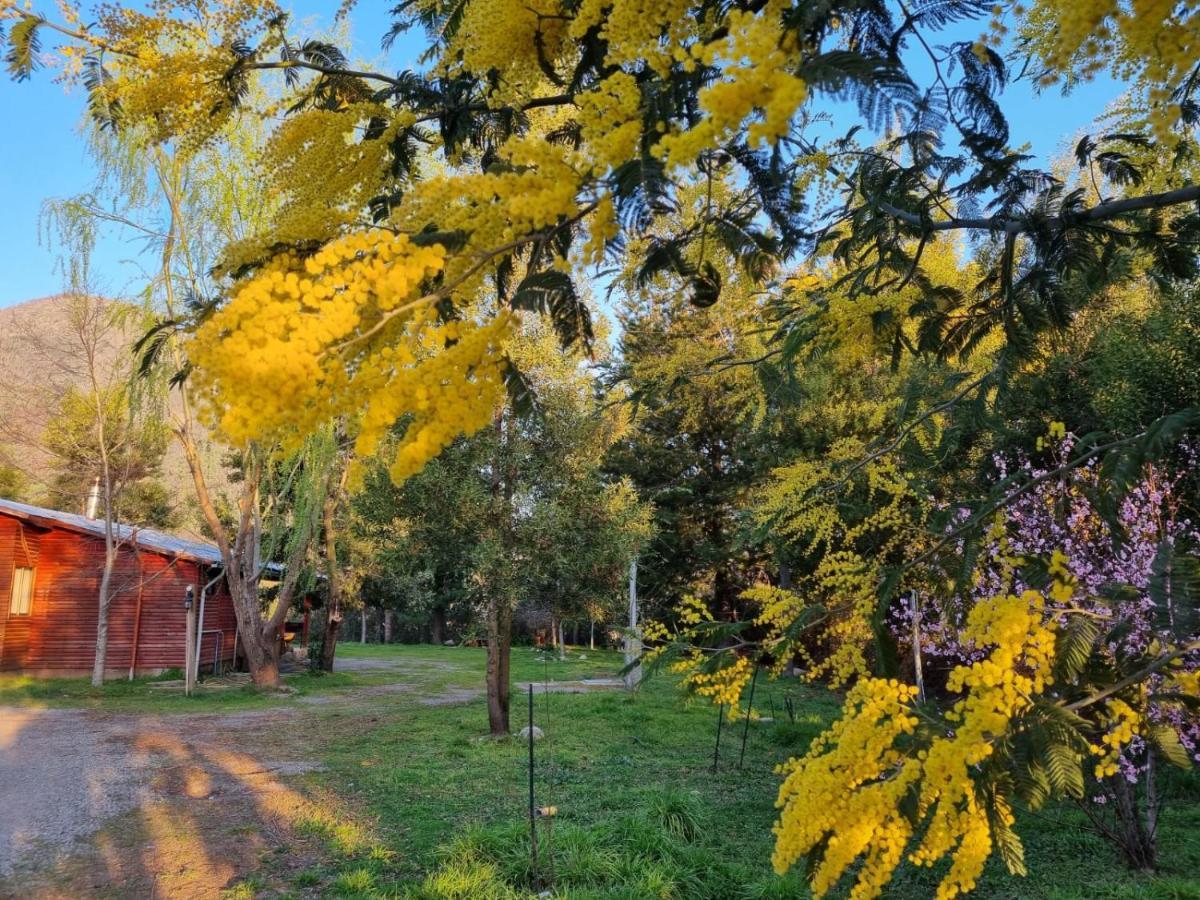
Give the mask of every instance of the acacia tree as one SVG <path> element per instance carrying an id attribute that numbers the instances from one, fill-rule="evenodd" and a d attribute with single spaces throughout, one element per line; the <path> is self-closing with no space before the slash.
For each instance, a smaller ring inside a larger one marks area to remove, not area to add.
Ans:
<path id="1" fill-rule="evenodd" d="M 349 412 L 357 416 L 356 453 L 370 456 L 397 420 L 407 421 L 391 471 L 402 480 L 462 434 L 496 422 L 500 438 L 509 426 L 494 414 L 510 366 L 504 354 L 521 309 L 544 309 L 569 328 L 580 308 L 566 271 L 575 261 L 595 262 L 671 210 L 678 188 L 730 166 L 743 188 L 708 211 L 706 221 L 731 227 L 682 229 L 643 253 L 646 271 L 673 271 L 698 306 L 718 299 L 722 273 L 708 253 L 731 257 L 762 277 L 799 250 L 828 248 L 843 266 L 836 286 L 859 296 L 915 284 L 922 300 L 904 312 L 917 330 L 894 332 L 896 351 L 943 356 L 968 352 L 993 335 L 1003 343 L 992 377 L 972 386 L 983 399 L 1017 369 L 1039 334 L 1067 322 L 1097 294 L 1067 287 L 1118 282 L 1139 252 L 1159 277 L 1194 277 L 1200 186 L 1190 182 L 1139 193 L 1132 147 L 1175 138 L 1193 122 L 1198 17 L 1105 2 L 1080 15 L 1076 4 L 1045 0 L 1026 5 L 958 0 L 914 6 L 886 2 L 672 2 L 648 9 L 641 2 L 451 3 L 423 0 L 397 6 L 394 34 L 419 26 L 428 34 L 429 76 L 352 70 L 335 46 L 289 39 L 286 20 L 270 3 L 154 7 L 150 12 L 103 6 L 89 27 L 75 11 L 56 23 L 6 0 L 13 75 L 25 78 L 39 60 L 38 41 L 48 29 L 64 39 L 67 66 L 84 70 L 96 116 L 194 149 L 254 106 L 251 85 L 264 72 L 281 72 L 288 109 L 265 160 L 279 205 L 268 226 L 227 246 L 220 269 L 229 289 L 189 347 L 197 384 L 229 438 L 241 444 L 294 440 Z M 960 848 L 943 891 L 969 890 L 1008 811 L 1002 791 L 982 806 L 969 790 L 973 769 L 1027 708 L 990 689 L 989 668 L 961 674 L 967 726 L 894 777 L 894 744 L 909 727 L 908 689 L 866 680 L 853 696 L 845 729 L 866 728 L 881 706 L 890 712 L 874 758 L 839 748 L 798 768 L 788 794 L 814 772 L 835 820 L 798 818 L 798 804 L 785 808 L 776 853 L 781 869 L 815 849 L 820 891 L 860 853 L 870 851 L 862 891 L 881 891 L 913 831 L 897 813 L 913 790 L 933 822 L 919 859 L 932 862 Z M 1145 78 L 1145 135 L 1110 134 L 1083 145 L 1079 162 L 1102 168 L 1110 188 L 1095 198 L 1012 151 L 998 92 L 1014 77 L 1072 81 L 1108 65 Z M 994 669 L 1020 667 L 1022 697 L 1041 697 L 1056 658 L 1068 680 L 1082 677 L 1077 653 L 1050 648 L 1056 633 L 1035 591 L 982 604 L 969 627 L 982 643 L 998 637 Z M 968 292 L 939 291 L 923 268 L 924 250 L 938 233 L 970 233 L 982 239 L 982 279 Z M 889 128 L 881 148 L 846 137 L 822 147 L 806 130 L 813 96 L 855 100 L 864 124 Z M 1025 64 L 1010 70 L 994 41 L 932 42 L 953 21 L 985 15 L 991 7 L 996 37 L 1012 29 Z M 879 815 L 877 845 L 823 842 L 865 807 Z M 1179 417 L 1128 443 L 1098 442 L 1087 452 L 1122 449 L 1142 456 L 1180 426 Z M 1094 709 L 1117 691 L 1080 686 L 1085 695 L 1046 701 L 1060 710 Z M 1128 676 L 1136 686 L 1195 647 L 1166 648 Z M 492 294 L 496 315 L 459 323 L 450 312 Z M 962 527 L 972 528 L 1020 488 L 1005 487 Z M 494 473 L 496 497 L 511 510 L 510 479 Z M 443 163 L 423 178 L 418 144 Z M 946 549 L 961 532 L 935 539 L 927 554 Z M 868 785 L 840 805 L 846 783 Z M 588 241 L 573 259 L 574 237 Z M 1119 745 L 1130 728 L 1112 730 Z"/>

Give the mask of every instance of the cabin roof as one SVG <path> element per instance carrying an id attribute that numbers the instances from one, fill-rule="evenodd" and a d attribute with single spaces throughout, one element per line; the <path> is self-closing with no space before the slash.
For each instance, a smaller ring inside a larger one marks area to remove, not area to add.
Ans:
<path id="1" fill-rule="evenodd" d="M 144 528 L 115 522 L 116 536 L 120 542 L 133 545 L 140 549 L 175 558 L 182 558 L 208 565 L 220 565 L 222 561 L 219 549 L 213 544 L 187 539 L 151 528 Z M 8 515 L 44 527 L 56 527 L 104 539 L 105 525 L 103 519 L 90 519 L 82 515 L 39 507 L 13 501 L 0 499 L 0 515 Z"/>

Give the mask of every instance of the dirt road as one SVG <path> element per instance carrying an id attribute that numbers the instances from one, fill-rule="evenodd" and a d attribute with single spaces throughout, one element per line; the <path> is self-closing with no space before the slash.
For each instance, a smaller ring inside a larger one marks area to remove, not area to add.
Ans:
<path id="1" fill-rule="evenodd" d="M 405 705 L 463 702 L 479 696 L 478 690 L 428 689 L 425 665 L 349 659 L 342 668 L 389 676 L 365 686 L 297 698 L 269 707 L 234 713 L 128 715 L 89 710 L 0 707 L 0 898 L 117 896 L 122 897 L 215 897 L 246 872 L 278 871 L 282 880 L 312 862 L 316 846 L 304 836 L 319 831 L 322 820 L 352 821 L 355 815 L 304 775 L 321 767 L 314 739 L 336 721 L 338 728 L 365 727 L 388 711 L 402 715 Z"/>

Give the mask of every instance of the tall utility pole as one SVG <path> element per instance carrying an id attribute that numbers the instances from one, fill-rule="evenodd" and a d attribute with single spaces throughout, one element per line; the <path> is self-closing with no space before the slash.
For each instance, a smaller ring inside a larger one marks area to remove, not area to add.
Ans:
<path id="1" fill-rule="evenodd" d="M 637 560 L 635 556 L 630 565 L 629 588 L 629 631 L 626 638 L 625 647 L 625 662 L 627 667 L 632 665 L 639 657 L 642 649 L 638 624 L 637 591 Z M 641 678 L 641 669 L 639 665 L 628 670 L 624 676 L 625 688 L 630 691 L 637 687 Z"/>

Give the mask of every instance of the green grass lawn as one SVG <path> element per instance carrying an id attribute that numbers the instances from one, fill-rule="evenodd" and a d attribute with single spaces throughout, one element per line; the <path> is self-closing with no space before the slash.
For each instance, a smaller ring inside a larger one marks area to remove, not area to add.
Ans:
<path id="1" fill-rule="evenodd" d="M 370 680 L 360 676 L 337 673 L 323 676 L 313 676 L 306 673 L 287 676 L 284 680 L 291 691 L 280 695 L 264 695 L 247 686 L 216 690 L 202 687 L 190 697 L 161 683 L 182 679 L 181 672 L 169 672 L 159 677 L 139 677 L 132 680 L 116 679 L 108 681 L 100 688 L 93 688 L 87 678 L 39 678 L 8 673 L 0 674 L 0 705 L 81 708 L 130 713 L 192 713 L 229 711 L 286 704 L 306 695 L 350 688 Z"/>
<path id="2" fill-rule="evenodd" d="M 838 711 L 837 699 L 826 691 L 792 683 L 760 681 L 754 707 L 776 721 L 751 723 L 744 762 L 738 767 L 743 722 L 724 728 L 717 772 L 712 771 L 717 714 L 711 706 L 683 703 L 674 685 L 662 677 L 631 696 L 621 692 L 535 695 L 535 720 L 548 736 L 537 744 L 536 802 L 559 808 L 550 833 L 542 833 L 542 882 L 558 898 L 756 898 L 808 896 L 799 872 L 778 878 L 769 867 L 778 763 L 801 751 Z M 527 812 L 527 747 L 523 742 L 480 739 L 486 725 L 485 706 L 479 701 L 440 707 L 398 706 L 372 730 L 338 738 L 323 749 L 329 770 L 317 777 L 321 784 L 349 798 L 376 823 L 376 849 L 332 856 L 328 866 L 299 877 L 335 896 L 532 897 Z M 1162 871 L 1152 876 L 1131 874 L 1099 839 L 1083 830 L 1084 815 L 1066 805 L 1021 818 L 1031 876 L 1017 880 L 992 863 L 976 896 L 997 898 L 1200 897 L 1200 783 L 1191 775 L 1171 779 L 1178 799 L 1162 820 Z M 565 680 L 616 673 L 621 664 L 617 654 L 585 653 L 587 660 L 546 661 L 525 648 L 514 650 L 514 681 Z M 482 650 L 345 646 L 346 655 L 381 654 L 455 664 L 437 677 L 441 686 L 467 684 L 484 673 Z M 930 898 L 941 872 L 906 868 L 889 896 Z M 513 695 L 513 730 L 525 723 L 527 698 Z M 796 721 L 790 721 L 783 707 L 785 695 L 793 699 Z"/>
<path id="3" fill-rule="evenodd" d="M 240 689 L 190 698 L 158 692 L 146 681 L 117 682 L 95 692 L 83 681 L 0 678 L 0 702 L 178 713 L 245 709 L 257 705 L 301 705 L 307 753 L 325 767 L 294 782 L 306 794 L 339 796 L 355 817 L 342 823 L 336 816 L 297 824 L 321 848 L 320 863 L 299 871 L 265 870 L 249 874 L 231 896 L 253 897 L 266 884 L 285 884 L 285 895 L 304 897 L 523 898 L 537 895 L 529 851 L 527 744 L 516 739 L 489 740 L 482 689 L 485 655 L 483 649 L 345 644 L 338 649 L 344 662 L 361 667 L 329 676 L 290 675 L 291 695 L 265 697 Z M 808 896 L 800 871 L 776 877 L 770 866 L 778 764 L 802 751 L 839 711 L 835 694 L 792 682 L 759 681 L 754 708 L 775 721 L 752 722 L 740 767 L 741 720 L 723 728 L 718 769 L 712 771 L 717 714 L 709 704 L 686 704 L 669 678 L 660 676 L 632 695 L 619 690 L 535 695 L 535 721 L 547 734 L 536 746 L 537 805 L 558 807 L 550 829 L 541 831 L 540 887 L 569 898 L 779 898 Z M 1161 870 L 1152 875 L 1130 873 L 1107 845 L 1085 830 L 1086 818 L 1068 804 L 1019 817 L 1031 875 L 1013 879 L 993 860 L 975 896 L 996 898 L 1200 898 L 1200 777 L 1187 772 L 1169 777 L 1173 797 L 1160 825 Z M 572 681 L 618 674 L 619 654 L 573 650 L 565 663 L 525 648 L 513 649 L 513 731 L 525 724 L 528 700 L 516 687 L 523 682 Z M 905 867 L 887 896 L 930 898 L 942 872 Z M 402 693 L 377 689 L 398 682 L 407 683 Z M 304 704 L 304 698 L 323 694 L 325 702 Z M 784 711 L 790 696 L 795 720 Z"/>

